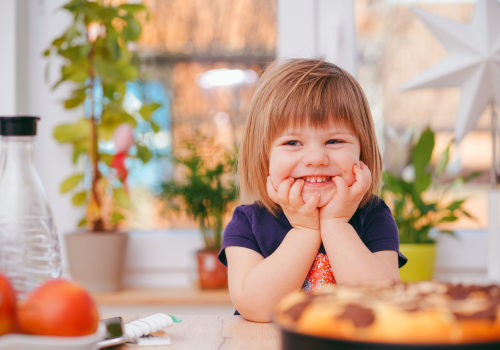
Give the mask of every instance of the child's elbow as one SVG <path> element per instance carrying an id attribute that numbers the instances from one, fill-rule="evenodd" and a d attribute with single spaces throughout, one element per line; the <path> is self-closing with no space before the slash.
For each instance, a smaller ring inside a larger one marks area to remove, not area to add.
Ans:
<path id="1" fill-rule="evenodd" d="M 249 321 L 261 323 L 268 323 L 272 321 L 272 319 L 271 315 L 265 313 L 261 313 L 253 311 L 242 311 L 238 310 L 243 318 Z"/>
<path id="2" fill-rule="evenodd" d="M 256 305 L 255 302 L 234 302 L 233 300 L 234 305 L 242 317 L 249 321 L 263 323 L 267 323 L 272 321 L 272 312 L 262 305 Z"/>

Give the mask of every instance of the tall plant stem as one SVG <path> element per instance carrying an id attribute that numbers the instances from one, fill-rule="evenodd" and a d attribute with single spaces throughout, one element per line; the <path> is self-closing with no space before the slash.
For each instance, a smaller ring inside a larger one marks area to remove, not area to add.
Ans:
<path id="1" fill-rule="evenodd" d="M 91 226 L 93 231 L 104 231 L 104 222 L 102 216 L 102 201 L 98 189 L 98 183 L 101 176 L 98 166 L 99 161 L 98 146 L 98 133 L 96 121 L 95 110 L 94 90 L 95 88 L 95 73 L 93 65 L 94 61 L 95 46 L 95 42 L 93 42 L 89 55 L 89 60 L 90 64 L 89 67 L 90 89 L 90 106 L 91 110 L 90 114 L 91 130 L 91 148 L 90 152 L 92 177 L 91 186 L 91 203 L 94 202 L 97 208 L 98 216 L 92 219 Z"/>

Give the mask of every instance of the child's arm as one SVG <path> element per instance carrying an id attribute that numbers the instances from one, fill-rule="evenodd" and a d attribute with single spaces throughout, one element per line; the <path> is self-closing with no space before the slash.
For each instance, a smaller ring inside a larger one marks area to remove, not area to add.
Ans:
<path id="1" fill-rule="evenodd" d="M 319 213 L 317 206 L 319 195 L 311 197 L 305 204 L 302 198 L 301 193 L 303 185 L 303 180 L 294 181 L 286 178 L 280 185 L 277 191 L 268 179 L 268 192 L 271 199 L 280 205 L 293 228 L 289 231 L 280 245 L 270 256 L 264 258 L 258 253 L 250 249 L 241 247 L 226 247 L 226 255 L 228 263 L 228 275 L 230 295 L 233 303 L 243 317 L 249 320 L 261 322 L 269 322 L 276 304 L 283 296 L 291 291 L 301 287 L 319 249 L 321 242 L 319 227 Z"/>
<path id="2" fill-rule="evenodd" d="M 384 251 L 373 253 L 366 247 L 355 230 L 348 222 L 356 210 L 363 196 L 369 188 L 371 181 L 370 169 L 361 161 L 359 166 L 355 165 L 353 169 L 356 179 L 353 185 L 348 186 L 340 176 L 334 178 L 337 187 L 337 191 L 331 201 L 320 210 L 321 237 L 336 279 L 337 284 L 360 285 L 388 281 L 399 281 L 398 262 L 397 251 Z"/>
<path id="3" fill-rule="evenodd" d="M 396 251 L 383 251 L 372 253 L 363 243 L 355 230 L 349 223 L 331 221 L 322 223 L 322 235 L 323 243 L 332 267 L 337 284 L 356 285 L 360 285 L 387 281 L 391 282 L 395 282 L 399 281 L 398 263 L 398 256 Z"/>
<path id="4" fill-rule="evenodd" d="M 321 243 L 319 231 L 315 232 L 298 229 L 292 229 L 287 234 L 285 238 L 276 251 L 266 258 L 251 249 L 240 247 L 226 247 L 226 254 L 228 265 L 228 274 L 229 290 L 232 302 L 241 315 L 246 319 L 257 322 L 270 322 L 276 304 L 283 296 L 294 290 L 300 289 L 316 255 Z"/>

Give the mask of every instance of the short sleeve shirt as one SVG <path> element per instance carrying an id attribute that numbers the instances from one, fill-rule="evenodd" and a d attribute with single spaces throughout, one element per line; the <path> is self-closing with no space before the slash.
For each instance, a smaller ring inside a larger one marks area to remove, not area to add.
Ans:
<path id="1" fill-rule="evenodd" d="M 257 203 L 249 205 L 241 205 L 235 209 L 232 219 L 227 226 L 224 232 L 222 247 L 218 257 L 221 262 L 227 266 L 225 247 L 236 246 L 243 247 L 254 250 L 266 258 L 276 250 L 292 227 L 282 211 L 275 217 L 264 207 Z M 403 266 L 408 259 L 399 252 L 399 239 L 397 227 L 390 210 L 383 200 L 374 196 L 366 205 L 358 209 L 349 221 L 363 242 L 371 252 L 390 250 L 398 252 L 399 267 Z M 323 245 L 321 245 L 319 253 L 325 253 Z"/>

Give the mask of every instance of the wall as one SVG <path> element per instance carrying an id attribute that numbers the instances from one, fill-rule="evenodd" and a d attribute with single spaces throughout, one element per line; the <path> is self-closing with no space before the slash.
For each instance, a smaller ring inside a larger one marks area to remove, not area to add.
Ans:
<path id="1" fill-rule="evenodd" d="M 0 85 L 0 115 L 11 115 L 15 113 L 16 89 L 16 31 L 15 0 L 3 0 L 0 6 L 0 33 L 4 33 L 3 34 L 0 40 L 0 52 L 2 53 L 0 56 L 0 75 L 2 83 Z"/>
<path id="2" fill-rule="evenodd" d="M 195 230 L 170 230 L 166 232 L 133 233 L 130 238 L 130 243 L 127 258 L 125 285 L 132 286 L 162 287 L 181 286 L 186 287 L 191 285 L 196 276 L 196 270 L 194 254 L 202 245 L 200 233 Z M 454 282 L 459 281 L 484 283 L 486 279 L 487 249 L 487 236 L 484 231 L 472 230 L 457 231 L 456 239 L 445 234 L 438 237 L 435 279 Z"/>
<path id="3" fill-rule="evenodd" d="M 70 162 L 70 147 L 60 145 L 55 142 L 52 136 L 53 129 L 56 124 L 66 121 L 73 121 L 78 112 L 63 110 L 61 100 L 68 95 L 68 86 L 62 86 L 57 90 L 51 90 L 49 81 L 45 78 L 48 60 L 42 57 L 42 53 L 54 38 L 62 32 L 69 22 L 70 18 L 58 8 L 66 1 L 58 0 L 43 1 L 19 0 L 16 4 L 16 26 L 17 30 L 16 41 L 17 45 L 16 56 L 16 114 L 28 114 L 37 115 L 41 117 L 38 127 L 38 133 L 35 146 L 35 159 L 38 172 L 46 191 L 47 197 L 52 209 L 55 221 L 60 233 L 73 230 L 81 212 L 71 205 L 70 197 L 60 195 L 59 186 L 62 180 L 75 170 Z M 50 81 L 54 82 L 58 77 L 58 61 L 52 61 L 49 67 Z"/>

